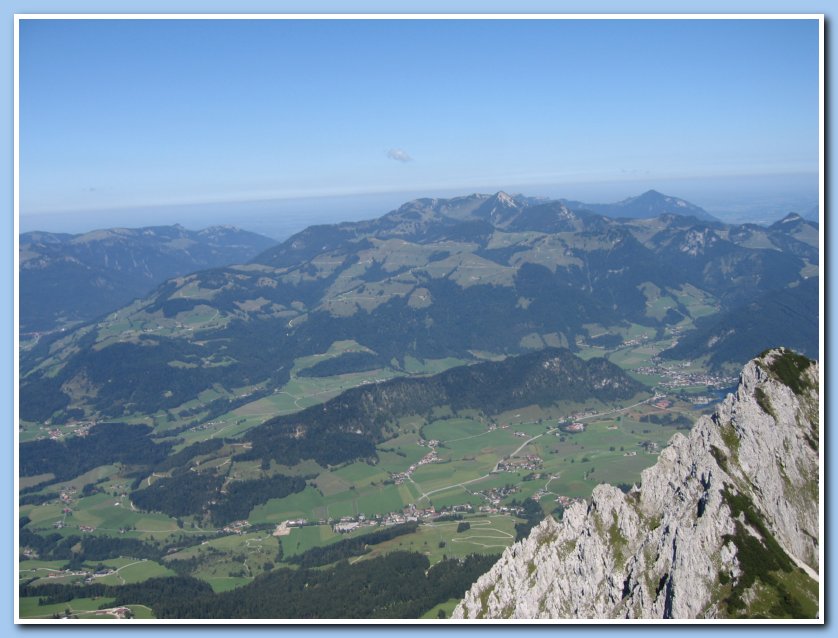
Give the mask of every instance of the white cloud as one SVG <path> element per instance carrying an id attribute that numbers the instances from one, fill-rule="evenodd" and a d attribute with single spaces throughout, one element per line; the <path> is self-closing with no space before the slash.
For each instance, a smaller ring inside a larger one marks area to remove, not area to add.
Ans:
<path id="1" fill-rule="evenodd" d="M 393 160 L 401 162 L 409 162 L 413 159 L 405 150 L 398 148 L 392 148 L 387 151 L 387 157 Z"/>

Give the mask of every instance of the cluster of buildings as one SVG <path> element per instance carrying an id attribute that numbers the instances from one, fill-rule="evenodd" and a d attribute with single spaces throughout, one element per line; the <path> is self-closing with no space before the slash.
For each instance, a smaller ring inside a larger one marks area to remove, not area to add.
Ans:
<path id="1" fill-rule="evenodd" d="M 436 449 L 439 444 L 438 440 L 434 439 L 426 441 L 420 438 L 419 445 L 426 446 L 432 449 L 415 463 L 410 465 L 406 471 L 398 473 L 391 473 L 390 477 L 397 486 L 410 479 L 411 475 L 418 467 L 432 463 L 438 462 L 439 458 Z"/>
<path id="2" fill-rule="evenodd" d="M 537 455 L 531 454 L 524 457 L 517 457 L 504 459 L 497 464 L 497 472 L 516 472 L 524 470 L 532 471 L 543 468 L 543 460 Z"/>
<path id="3" fill-rule="evenodd" d="M 92 580 L 93 573 L 88 570 L 77 570 L 66 569 L 62 570 L 50 570 L 47 577 L 51 579 L 70 577 L 84 577 L 87 581 Z M 114 570 L 108 570 L 111 572 Z"/>
<path id="4" fill-rule="evenodd" d="M 647 375 L 662 376 L 665 380 L 659 386 L 667 388 L 680 388 L 701 385 L 714 388 L 725 388 L 735 384 L 736 378 L 712 373 L 699 369 L 692 369 L 691 361 L 663 364 L 658 357 L 652 357 L 649 365 L 637 368 L 636 372 Z"/>
<path id="5" fill-rule="evenodd" d="M 478 509 L 481 513 L 492 514 L 500 514 L 521 515 L 523 512 L 523 508 L 516 506 L 508 506 L 497 504 L 490 505 L 481 505 Z"/>
<path id="6" fill-rule="evenodd" d="M 206 430 L 225 423 L 224 421 L 209 421 L 211 422 L 202 423 L 193 427 L 188 430 L 190 431 L 201 431 Z"/>
<path id="7" fill-rule="evenodd" d="M 497 513 L 501 501 L 508 496 L 516 493 L 520 491 L 517 487 L 510 485 L 498 488 L 491 488 L 477 493 L 489 504 L 486 506 L 481 506 L 478 511 L 490 511 L 483 508 L 487 507 L 494 508 L 491 513 Z"/>
<path id="8" fill-rule="evenodd" d="M 647 343 L 649 339 L 648 335 L 644 333 L 636 337 L 626 340 L 624 340 L 620 347 L 625 347 L 638 346 Z"/>
<path id="9" fill-rule="evenodd" d="M 644 441 L 639 444 L 647 453 L 654 454 L 658 452 L 659 448 L 658 444 L 653 441 Z"/>
<path id="10" fill-rule="evenodd" d="M 441 508 L 437 510 L 433 505 L 426 508 L 418 508 L 413 504 L 405 506 L 401 511 L 367 517 L 364 513 L 353 516 L 345 516 L 338 519 L 333 518 L 316 520 L 298 519 L 284 521 L 278 525 L 273 533 L 274 536 L 285 536 L 290 534 L 293 528 L 298 527 L 317 525 L 329 525 L 336 533 L 348 533 L 366 527 L 390 526 L 410 522 L 432 522 L 437 519 L 455 513 L 474 513 L 474 507 L 470 504 L 455 505 Z M 228 531 L 226 527 L 224 531 Z"/>
<path id="11" fill-rule="evenodd" d="M 585 419 L 597 416 L 599 414 L 596 410 L 592 409 L 586 410 L 571 414 L 566 418 L 570 421 L 575 422 Z"/>
<path id="12" fill-rule="evenodd" d="M 48 438 L 52 440 L 61 440 L 70 433 L 74 435 L 83 437 L 88 435 L 91 428 L 96 425 L 96 422 L 77 422 L 69 424 L 65 427 L 73 429 L 69 432 L 62 431 L 59 427 L 53 427 L 48 429 L 43 427 L 40 429 L 46 429 Z M 45 438 L 42 434 L 35 438 L 38 440 Z M 24 428 L 19 425 L 19 431 L 23 432 Z"/>
<path id="13" fill-rule="evenodd" d="M 127 607 L 122 606 L 109 609 L 95 611 L 96 616 L 112 616 L 118 619 L 122 619 L 133 618 L 134 615 L 132 610 Z"/>
<path id="14" fill-rule="evenodd" d="M 502 429 L 507 429 L 509 428 L 509 424 L 498 424 L 494 422 L 491 422 L 488 426 L 488 431 L 494 431 L 499 428 Z"/>
<path id="15" fill-rule="evenodd" d="M 231 523 L 222 528 L 220 531 L 226 533 L 241 535 L 246 533 L 247 528 L 252 525 L 246 520 L 239 520 Z"/>

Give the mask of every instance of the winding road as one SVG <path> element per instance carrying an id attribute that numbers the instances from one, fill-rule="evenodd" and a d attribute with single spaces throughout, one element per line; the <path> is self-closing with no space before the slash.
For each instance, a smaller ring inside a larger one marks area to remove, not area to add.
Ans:
<path id="1" fill-rule="evenodd" d="M 530 438 L 525 441 L 515 450 L 509 455 L 498 460 L 493 469 L 487 474 L 471 480 L 449 485 L 426 492 L 420 485 L 413 480 L 412 475 L 408 479 L 423 493 L 416 501 L 428 500 L 431 495 L 458 487 L 465 488 L 466 485 L 478 482 L 486 479 L 498 472 L 498 468 L 501 462 L 510 458 L 517 456 L 519 452 L 534 441 L 548 434 L 552 434 L 560 428 L 557 426 Z M 651 397 L 628 406 L 617 408 L 607 412 L 599 413 L 579 419 L 580 422 L 589 421 L 595 419 L 600 419 L 604 417 L 629 410 L 641 405 L 651 402 L 658 398 L 657 393 Z M 457 441 L 469 438 L 474 438 L 483 434 L 479 434 L 457 439 L 453 439 L 447 442 Z M 518 424 L 519 425 L 527 425 L 535 423 L 537 421 L 532 421 Z"/>

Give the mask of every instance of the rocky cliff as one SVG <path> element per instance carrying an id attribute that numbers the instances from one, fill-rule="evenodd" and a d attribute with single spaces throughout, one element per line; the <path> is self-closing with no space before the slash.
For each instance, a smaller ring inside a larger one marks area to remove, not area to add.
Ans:
<path id="1" fill-rule="evenodd" d="M 771 350 L 744 366 L 736 393 L 728 396 L 711 417 L 702 417 L 687 436 L 676 434 L 653 467 L 643 471 L 641 485 L 626 494 L 608 484 L 596 487 L 589 502 L 568 507 L 559 523 L 549 516 L 528 538 L 507 549 L 497 564 L 477 581 L 453 614 L 453 618 L 655 618 L 814 617 L 818 615 L 819 527 L 819 365 L 788 350 Z"/>

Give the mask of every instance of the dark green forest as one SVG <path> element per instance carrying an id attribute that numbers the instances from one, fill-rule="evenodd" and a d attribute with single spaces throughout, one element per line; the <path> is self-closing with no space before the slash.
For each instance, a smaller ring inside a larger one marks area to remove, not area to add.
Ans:
<path id="1" fill-rule="evenodd" d="M 118 423 L 102 423 L 91 428 L 87 435 L 71 437 L 61 441 L 45 439 L 19 444 L 20 476 L 31 476 L 51 472 L 59 481 L 72 478 L 100 466 L 115 463 L 122 463 L 126 465 L 147 466 L 163 462 L 171 449 L 172 443 L 155 443 L 148 437 L 152 430 L 149 426 Z"/>
<path id="2" fill-rule="evenodd" d="M 578 401 L 597 399 L 607 402 L 631 397 L 647 389 L 606 359 L 581 360 L 568 350 L 552 348 L 495 362 L 486 362 L 460 367 L 426 378 L 399 378 L 369 386 L 354 388 L 325 403 L 291 415 L 277 417 L 250 431 L 244 437 L 252 443 L 252 449 L 239 455 L 241 460 L 272 459 L 289 466 L 305 459 L 313 459 L 322 465 L 331 465 L 350 460 L 375 457 L 375 444 L 384 440 L 393 429 L 394 420 L 407 415 L 424 415 L 435 407 L 448 406 L 454 410 L 477 409 L 488 415 L 532 404 L 549 405 L 561 400 Z"/>
<path id="3" fill-rule="evenodd" d="M 369 552 L 369 547 L 403 535 L 415 532 L 418 527 L 418 522 L 409 522 L 389 527 L 367 534 L 341 540 L 326 546 L 312 548 L 300 554 L 288 558 L 287 562 L 306 568 L 316 567 L 329 564 L 352 557 L 360 556 Z"/>
<path id="4" fill-rule="evenodd" d="M 497 556 L 471 555 L 464 559 L 445 559 L 431 567 L 428 557 L 415 553 L 395 552 L 385 556 L 350 564 L 344 561 L 329 569 L 279 569 L 259 576 L 249 584 L 229 592 L 213 593 L 209 585 L 194 578 L 181 576 L 150 579 L 142 583 L 118 586 L 100 585 L 74 586 L 50 584 L 20 587 L 20 596 L 38 596 L 43 604 L 66 602 L 75 597 L 107 596 L 116 599 L 109 605 L 144 604 L 152 608 L 157 617 L 163 619 L 205 618 L 210 619 L 258 619 L 417 618 L 438 604 L 453 598 L 461 598 L 474 581 L 497 561 Z"/>

